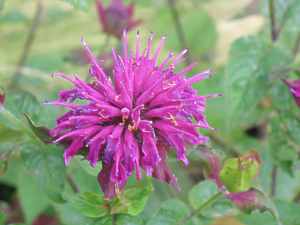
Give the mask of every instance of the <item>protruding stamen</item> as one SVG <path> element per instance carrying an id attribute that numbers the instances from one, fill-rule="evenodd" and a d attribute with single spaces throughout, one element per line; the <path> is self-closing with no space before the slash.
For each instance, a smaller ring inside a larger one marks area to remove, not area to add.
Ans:
<path id="1" fill-rule="evenodd" d="M 139 31 L 137 31 L 136 38 L 136 58 L 137 60 L 140 56 L 140 43 L 141 45 L 140 35 Z"/>
<path id="2" fill-rule="evenodd" d="M 154 54 L 153 61 L 154 59 L 154 63 L 156 66 L 158 59 L 159 55 L 163 47 L 164 47 L 165 41 L 166 38 L 164 37 L 162 37 L 159 42 L 156 50 Z"/>
<path id="3" fill-rule="evenodd" d="M 188 51 L 188 49 L 184 49 L 183 51 L 179 53 L 179 55 L 175 57 L 174 61 L 173 59 L 173 64 L 175 65 L 181 61 L 184 57 L 184 56 Z"/>
<path id="4" fill-rule="evenodd" d="M 211 94 L 204 96 L 208 99 L 220 97 L 223 97 L 225 95 L 221 93 L 214 93 L 216 94 Z"/>
<path id="5" fill-rule="evenodd" d="M 148 39 L 147 46 L 145 50 L 145 57 L 148 58 L 149 58 L 152 47 L 153 37 L 154 37 L 154 33 L 151 33 Z"/>
<path id="6" fill-rule="evenodd" d="M 127 32 L 125 29 L 123 32 L 122 44 L 123 46 L 123 52 L 124 60 L 127 61 L 128 55 L 128 37 Z"/>
<path id="7" fill-rule="evenodd" d="M 169 53 L 165 60 L 161 63 L 160 68 L 161 69 L 163 69 L 165 65 L 167 65 L 172 58 L 173 58 L 174 54 L 175 53 L 170 52 Z"/>
<path id="8" fill-rule="evenodd" d="M 205 71 L 204 71 L 200 73 L 193 76 L 187 80 L 188 84 L 191 84 L 199 82 L 210 77 L 212 73 L 211 70 L 207 70 Z"/>

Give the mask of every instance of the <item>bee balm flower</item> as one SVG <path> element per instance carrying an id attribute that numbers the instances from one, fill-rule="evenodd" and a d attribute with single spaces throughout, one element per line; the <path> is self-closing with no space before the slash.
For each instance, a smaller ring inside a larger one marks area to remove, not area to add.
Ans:
<path id="1" fill-rule="evenodd" d="M 128 30 L 128 31 L 137 26 L 141 21 L 139 20 L 135 20 L 133 19 L 134 9 L 134 5 L 132 4 L 128 5 L 130 6 L 125 6 L 123 2 L 123 0 L 112 0 L 110 4 L 107 8 L 104 8 L 104 7 L 101 0 L 96 0 L 97 11 L 102 28 L 105 33 L 112 35 L 120 39 L 122 35 L 123 30 Z"/>
<path id="2" fill-rule="evenodd" d="M 186 50 L 175 56 L 170 53 L 160 64 L 158 59 L 166 39 L 161 39 L 156 50 L 152 53 L 152 35 L 148 40 L 146 49 L 140 50 L 140 37 L 137 33 L 135 53 L 128 53 L 128 45 L 127 34 L 124 32 L 123 43 L 123 54 L 119 55 L 113 50 L 114 67 L 112 76 L 108 76 L 101 67 L 85 42 L 82 42 L 90 63 L 90 73 L 94 82 L 88 83 L 75 76 L 57 75 L 73 83 L 74 89 L 60 91 L 58 100 L 51 102 L 51 104 L 62 106 L 70 110 L 57 120 L 57 126 L 49 132 L 55 139 L 55 143 L 63 141 L 70 144 L 65 150 L 64 157 L 66 165 L 70 162 L 71 158 L 81 151 L 87 151 L 86 158 L 93 167 L 98 161 L 102 161 L 102 168 L 99 174 L 98 179 L 106 198 L 113 198 L 125 185 L 128 178 L 134 171 L 138 180 L 142 177 L 142 168 L 148 175 L 176 186 L 176 178 L 172 173 L 167 164 L 167 152 L 176 151 L 177 159 L 188 165 L 185 145 L 190 144 L 194 145 L 206 143 L 209 139 L 198 132 L 198 128 L 209 128 L 204 113 L 207 96 L 198 96 L 197 91 L 192 88 L 192 84 L 200 81 L 210 76 L 210 71 L 205 71 L 188 78 L 184 76 L 196 65 L 191 65 L 179 71 L 175 70 L 176 65 L 183 59 Z"/>

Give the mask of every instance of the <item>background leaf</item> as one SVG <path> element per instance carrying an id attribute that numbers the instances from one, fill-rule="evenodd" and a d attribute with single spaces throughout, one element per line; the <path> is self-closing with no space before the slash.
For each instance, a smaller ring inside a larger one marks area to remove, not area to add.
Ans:
<path id="1" fill-rule="evenodd" d="M 128 214 L 132 216 L 135 216 L 142 212 L 146 204 L 150 194 L 153 191 L 151 179 L 144 179 L 144 181 L 142 182 L 136 182 L 136 185 L 132 187 L 126 188 L 124 192 L 120 194 L 120 196 L 113 201 L 111 205 L 111 213 L 114 214 Z"/>
<path id="2" fill-rule="evenodd" d="M 228 159 L 225 161 L 222 169 L 220 172 L 220 178 L 223 183 L 230 193 L 231 192 L 241 192 L 249 190 L 252 185 L 253 179 L 257 176 L 259 169 L 260 166 L 258 161 L 251 156 L 252 152 L 251 154 L 250 152 L 248 156 L 242 156 L 238 158 L 234 158 Z M 258 153 L 252 153 L 256 155 Z"/>
<path id="3" fill-rule="evenodd" d="M 26 167 L 29 173 L 33 175 L 43 192 L 47 194 L 50 199 L 59 202 L 63 202 L 62 191 L 64 189 L 65 177 L 65 168 L 62 157 L 62 151 L 53 145 L 49 145 L 45 146 L 34 143 L 30 144 L 23 145 L 22 156 L 23 160 Z"/>
<path id="4" fill-rule="evenodd" d="M 158 211 L 146 224 L 149 225 L 172 225 L 181 220 L 187 215 L 188 215 L 189 211 L 188 207 L 181 201 L 176 199 L 170 199 L 162 204 Z"/>
<path id="5" fill-rule="evenodd" d="M 95 218 L 104 217 L 104 216 L 109 214 L 109 204 L 106 200 L 105 202 L 103 195 L 101 194 L 94 193 L 90 192 L 86 192 L 76 196 L 72 201 L 72 206 L 78 210 L 79 212 L 88 217 Z"/>

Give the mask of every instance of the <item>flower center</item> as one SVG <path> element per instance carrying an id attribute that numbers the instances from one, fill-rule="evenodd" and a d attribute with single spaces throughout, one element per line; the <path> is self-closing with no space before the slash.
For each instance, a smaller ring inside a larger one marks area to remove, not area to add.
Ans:
<path id="1" fill-rule="evenodd" d="M 128 119 L 130 114 L 130 110 L 126 107 L 125 107 L 121 109 L 122 119 L 122 123 L 126 123 L 126 122 Z"/>

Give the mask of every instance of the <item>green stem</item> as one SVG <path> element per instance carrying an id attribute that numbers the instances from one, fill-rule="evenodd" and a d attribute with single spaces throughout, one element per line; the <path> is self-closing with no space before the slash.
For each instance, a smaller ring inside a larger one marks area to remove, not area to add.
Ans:
<path id="1" fill-rule="evenodd" d="M 293 51 L 293 55 L 295 59 L 297 55 L 300 50 L 300 31 L 297 37 Z"/>
<path id="2" fill-rule="evenodd" d="M 42 0 L 38 0 L 35 13 L 34 18 L 24 45 L 24 47 L 18 63 L 16 69 L 16 70 L 12 77 L 11 82 L 9 85 L 11 88 L 17 86 L 17 84 L 19 81 L 21 73 L 22 68 L 26 62 L 27 59 L 32 47 L 34 40 L 35 40 L 36 32 L 41 22 L 42 17 L 44 9 Z"/>
<path id="3" fill-rule="evenodd" d="M 116 225 L 116 223 L 117 217 L 116 219 L 117 215 L 116 214 L 112 214 L 112 225 Z"/>
<path id="4" fill-rule="evenodd" d="M 187 41 L 183 28 L 181 23 L 180 18 L 178 11 L 176 7 L 176 0 L 168 0 L 168 3 L 170 8 L 174 23 L 178 38 L 181 45 L 181 48 L 186 49 L 188 48 Z M 185 61 L 188 66 L 189 64 L 190 66 L 191 62 L 190 54 L 187 54 L 185 58 Z"/>
<path id="5" fill-rule="evenodd" d="M 275 13 L 274 0 L 269 0 L 269 9 L 270 17 L 270 21 L 271 27 L 270 25 L 271 31 L 271 38 L 274 43 L 277 40 L 278 36 L 278 34 L 276 24 Z"/>
<path id="6" fill-rule="evenodd" d="M 276 194 L 277 178 L 278 169 L 276 165 L 273 165 L 271 175 L 271 195 L 273 198 Z"/>
<path id="7" fill-rule="evenodd" d="M 184 225 L 191 219 L 195 216 L 201 213 L 202 210 L 208 207 L 213 203 L 221 196 L 222 196 L 223 193 L 221 192 L 219 192 L 217 193 L 210 198 L 199 207 L 196 209 L 192 211 L 186 216 L 177 223 L 175 224 L 178 225 Z"/>
<path id="8" fill-rule="evenodd" d="M 72 189 L 74 193 L 79 193 L 80 191 L 79 187 L 78 187 L 73 178 L 70 174 L 67 174 L 66 177 L 67 181 Z"/>

